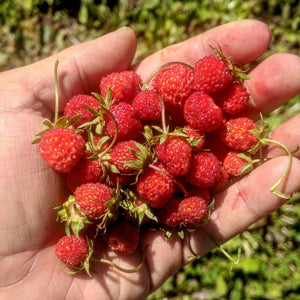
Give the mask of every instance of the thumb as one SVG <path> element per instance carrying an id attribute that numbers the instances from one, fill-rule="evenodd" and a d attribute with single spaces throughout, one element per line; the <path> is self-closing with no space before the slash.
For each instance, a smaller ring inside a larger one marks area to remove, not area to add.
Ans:
<path id="1" fill-rule="evenodd" d="M 66 102 L 75 94 L 83 93 L 98 92 L 101 77 L 111 72 L 121 71 L 129 68 L 135 55 L 136 47 L 136 38 L 134 32 L 129 28 L 122 28 L 118 30 L 105 35 L 93 40 L 72 46 L 50 57 L 28 66 L 7 72 L 2 78 L 8 80 L 11 76 L 14 82 L 18 79 L 26 89 L 22 91 L 23 97 L 27 95 L 29 101 L 40 101 L 54 110 L 55 89 L 54 70 L 55 61 L 59 59 L 58 73 L 59 77 L 60 101 L 60 108 L 64 107 Z M 24 79 L 26 80 L 24 85 Z"/>

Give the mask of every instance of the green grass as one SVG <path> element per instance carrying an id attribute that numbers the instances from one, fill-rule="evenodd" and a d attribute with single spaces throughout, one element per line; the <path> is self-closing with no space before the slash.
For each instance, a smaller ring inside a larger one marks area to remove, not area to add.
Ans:
<path id="1" fill-rule="evenodd" d="M 269 25 L 273 35 L 272 43 L 263 58 L 277 52 L 288 52 L 300 55 L 300 2 L 296 0 L 283 1 L 243 0 L 224 1 L 220 0 L 186 1 L 167 0 L 103 1 L 78 0 L 66 5 L 70 1 L 48 0 L 0 0 L 0 67 L 1 71 L 31 63 L 48 56 L 71 45 L 92 39 L 123 26 L 129 26 L 134 29 L 138 39 L 138 48 L 134 62 L 166 46 L 179 42 L 215 26 L 236 20 L 248 18 L 263 20 Z M 300 232 L 299 227 L 300 219 L 299 192 L 293 199 L 277 211 L 253 225 L 247 230 L 224 245 L 224 249 L 235 258 L 240 250 L 240 262 L 234 266 L 218 249 L 190 264 L 168 279 L 158 290 L 148 297 L 148 300 L 170 299 L 229 299 L 233 300 L 246 299 L 300 299 L 300 273 L 298 272 L 300 265 Z M 300 99 L 298 95 L 282 107 L 267 116 L 267 123 L 276 127 L 284 121 L 300 112 Z"/>

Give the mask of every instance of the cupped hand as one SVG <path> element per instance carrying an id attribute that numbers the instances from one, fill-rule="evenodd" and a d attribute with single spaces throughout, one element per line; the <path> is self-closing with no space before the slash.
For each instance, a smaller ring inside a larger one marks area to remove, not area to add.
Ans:
<path id="1" fill-rule="evenodd" d="M 63 203 L 67 196 L 63 176 L 49 168 L 38 153 L 37 147 L 30 143 L 41 129 L 41 121 L 47 118 L 53 120 L 55 102 L 54 69 L 55 60 L 59 57 L 60 106 L 61 111 L 67 100 L 77 93 L 88 93 L 97 91 L 100 78 L 109 73 L 130 68 L 136 49 L 136 37 L 130 29 L 124 28 L 89 42 L 76 45 L 37 63 L 0 74 L 0 169 L 1 196 L 0 201 L 0 299 L 12 299 L 20 297 L 26 299 L 142 299 L 158 287 L 188 261 L 191 246 L 194 252 L 203 255 L 247 228 L 251 224 L 280 207 L 285 201 L 270 192 L 270 188 L 281 176 L 289 160 L 280 147 L 270 146 L 266 155 L 274 158 L 263 164 L 216 196 L 215 208 L 204 230 L 200 228 L 190 235 L 190 242 L 172 236 L 167 242 L 159 232 L 148 232 L 141 239 L 141 248 L 149 246 L 143 266 L 137 273 L 124 273 L 104 264 L 93 265 L 96 272 L 90 277 L 83 272 L 69 276 L 68 269 L 55 257 L 55 244 L 62 233 L 61 224 L 56 223 L 56 213 L 53 208 Z M 266 24 L 253 20 L 244 20 L 217 27 L 187 41 L 165 48 L 131 67 L 145 79 L 162 64 L 172 61 L 182 61 L 192 65 L 200 58 L 212 52 L 209 46 L 217 41 L 226 56 L 230 56 L 235 64 L 243 65 L 259 58 L 268 48 L 271 38 L 271 34 Z M 258 118 L 260 112 L 267 114 L 300 93 L 300 58 L 290 54 L 280 53 L 268 57 L 249 72 L 251 80 L 244 82 L 251 95 L 249 114 L 252 118 Z M 300 143 L 300 115 L 282 124 L 271 134 L 272 138 L 283 143 L 292 150 Z M 281 192 L 292 194 L 300 189 L 300 153 L 296 152 L 288 175 L 278 188 Z M 98 254 L 110 259 L 125 268 L 134 268 L 139 262 L 140 256 L 136 254 L 127 256 L 117 255 L 105 249 L 101 249 Z"/>

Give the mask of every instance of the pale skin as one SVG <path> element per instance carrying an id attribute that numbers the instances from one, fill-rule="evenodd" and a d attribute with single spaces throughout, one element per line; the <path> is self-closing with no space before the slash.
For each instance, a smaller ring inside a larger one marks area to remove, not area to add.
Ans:
<path id="1" fill-rule="evenodd" d="M 187 240 L 183 241 L 173 235 L 167 242 L 159 232 L 148 232 L 141 237 L 141 248 L 149 246 L 144 264 L 138 272 L 129 274 L 123 273 L 103 264 L 92 264 L 96 272 L 90 277 L 83 272 L 76 275 L 68 275 L 68 269 L 55 255 L 55 243 L 63 233 L 62 224 L 56 223 L 56 213 L 53 208 L 63 203 L 67 195 L 63 177 L 48 167 L 39 154 L 36 145 L 30 145 L 36 134 L 42 129 L 41 121 L 46 118 L 53 119 L 55 92 L 53 72 L 55 61 L 59 57 L 60 105 L 62 110 L 67 100 L 75 94 L 97 91 L 100 78 L 113 71 L 121 71 L 129 68 L 136 52 L 136 37 L 130 29 L 126 28 L 91 41 L 74 46 L 35 64 L 0 74 L 0 153 L 1 161 L 0 184 L 1 188 L 0 209 L 0 299 L 7 299 L 99 299 L 143 299 L 162 284 L 170 276 L 188 262 L 188 257 L 191 253 Z M 289 161 L 279 146 L 268 147 L 267 155 L 274 158 L 258 167 L 248 175 L 216 196 L 216 206 L 205 229 L 220 245 L 239 233 L 253 223 L 277 209 L 287 201 L 271 193 L 269 189 L 281 176 Z M 218 41 L 226 56 L 231 56 L 235 64 L 243 65 L 258 58 L 266 51 L 272 37 L 266 25 L 257 21 L 244 20 L 218 27 L 177 45 L 171 46 L 145 59 L 133 68 L 145 79 L 162 64 L 172 61 L 182 61 L 191 65 L 202 56 L 213 53 L 207 44 Z M 265 115 L 300 93 L 300 57 L 291 54 L 281 53 L 270 56 L 249 73 L 251 79 L 245 83 L 251 95 L 249 116 L 257 118 L 260 111 Z M 271 136 L 293 150 L 300 141 L 300 115 L 297 115 L 272 132 Z M 285 180 L 277 187 L 280 191 L 291 195 L 300 189 L 300 150 L 294 154 L 291 168 Z M 194 252 L 203 255 L 217 246 L 203 229 L 199 229 L 191 235 L 190 243 Z M 94 256 L 105 257 L 126 268 L 134 268 L 139 262 L 141 252 L 131 256 L 117 255 L 100 247 Z"/>

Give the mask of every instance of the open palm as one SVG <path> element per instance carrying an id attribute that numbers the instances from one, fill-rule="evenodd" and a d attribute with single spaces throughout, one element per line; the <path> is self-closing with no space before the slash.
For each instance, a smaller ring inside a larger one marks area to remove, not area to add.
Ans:
<path id="1" fill-rule="evenodd" d="M 48 167 L 39 154 L 36 146 L 30 145 L 36 133 L 41 130 L 41 121 L 46 118 L 53 120 L 55 93 L 53 68 L 56 59 L 60 58 L 59 71 L 61 111 L 69 98 L 78 93 L 90 93 L 98 90 L 98 84 L 101 77 L 111 72 L 129 69 L 136 50 L 136 40 L 133 32 L 129 29 L 122 29 L 92 41 L 74 46 L 35 64 L 0 74 L 0 185 L 1 189 L 0 204 L 0 299 L 14 299 L 21 296 L 26 299 L 143 299 L 186 263 L 190 252 L 187 240 L 172 237 L 166 242 L 159 232 L 147 232 L 142 238 L 142 247 L 150 246 L 143 266 L 138 272 L 129 274 L 120 272 L 103 264 L 94 265 L 96 272 L 90 277 L 83 272 L 74 276 L 67 273 L 68 269 L 55 256 L 55 244 L 62 233 L 61 225 L 55 222 L 56 214 L 53 208 L 63 203 L 67 196 L 63 175 L 57 173 Z M 269 147 L 267 155 L 277 157 L 262 165 L 226 190 L 217 195 L 215 208 L 204 232 L 201 228 L 191 235 L 191 245 L 196 252 L 202 255 L 213 249 L 216 245 L 207 233 L 220 244 L 247 228 L 249 225 L 278 208 L 285 201 L 270 193 L 269 188 L 280 178 L 289 160 L 278 146 Z M 271 38 L 270 33 L 265 24 L 255 21 L 245 20 L 221 26 L 179 44 L 167 48 L 145 59 L 133 67 L 145 80 L 160 65 L 172 61 L 182 61 L 192 65 L 201 57 L 211 53 L 210 43 L 218 42 L 226 55 L 231 57 L 234 63 L 242 65 L 260 57 L 268 47 Z M 245 82 L 252 97 L 250 103 L 249 116 L 257 118 L 260 112 L 265 114 L 280 106 L 300 92 L 300 58 L 290 54 L 275 54 L 259 64 L 250 73 L 251 80 Z M 300 141 L 300 115 L 283 124 L 272 133 L 272 137 L 282 142 L 292 150 Z M 278 188 L 283 192 L 291 194 L 300 188 L 300 154 L 296 153 L 289 173 L 286 179 Z M 117 255 L 103 248 L 97 255 L 111 259 L 123 267 L 132 268 L 138 264 L 140 259 L 138 255 L 127 256 Z"/>

